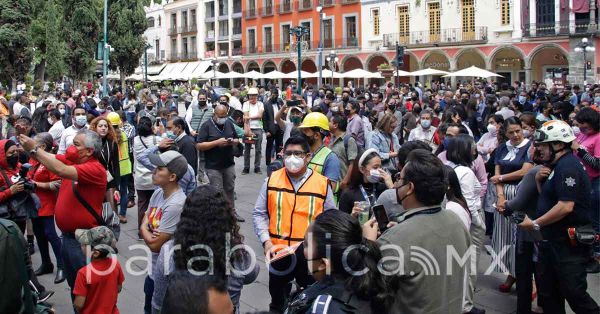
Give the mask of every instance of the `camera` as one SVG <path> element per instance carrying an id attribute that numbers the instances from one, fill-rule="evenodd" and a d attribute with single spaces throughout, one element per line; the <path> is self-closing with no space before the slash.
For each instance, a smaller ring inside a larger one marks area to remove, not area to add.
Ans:
<path id="1" fill-rule="evenodd" d="M 31 164 L 27 163 L 21 165 L 21 167 L 19 171 L 19 176 L 20 178 L 18 182 L 23 182 L 24 190 L 27 191 L 33 191 L 35 188 L 35 183 L 30 180 L 27 176 L 28 172 L 31 170 L 32 166 Z"/>

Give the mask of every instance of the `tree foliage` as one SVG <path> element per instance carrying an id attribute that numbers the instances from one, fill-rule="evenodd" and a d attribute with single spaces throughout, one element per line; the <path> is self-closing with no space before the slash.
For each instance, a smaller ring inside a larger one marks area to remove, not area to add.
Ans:
<path id="1" fill-rule="evenodd" d="M 97 0 L 62 0 L 64 16 L 64 22 L 63 33 L 65 37 L 68 51 L 66 61 L 68 65 L 69 74 L 73 79 L 82 80 L 88 78 L 95 68 L 95 56 L 98 39 L 101 29 L 101 13 L 97 4 Z"/>
<path id="2" fill-rule="evenodd" d="M 32 52 L 30 48 L 30 41 L 27 31 L 30 27 L 31 23 L 31 4 L 29 0 L 0 0 L 0 75 L 1 79 L 5 80 L 9 79 L 13 80 L 13 85 L 15 80 L 23 80 L 29 68 L 32 58 Z"/>
<path id="3" fill-rule="evenodd" d="M 47 42 L 46 55 L 46 71 L 50 80 L 56 80 L 66 74 L 67 66 L 65 61 L 67 56 L 67 45 L 64 39 L 62 30 L 64 26 L 61 19 L 54 18 L 63 14 L 61 5 L 55 0 L 46 0 L 46 14 L 47 24 L 45 37 Z M 92 46 L 94 43 L 90 43 Z"/>
<path id="4" fill-rule="evenodd" d="M 110 66 L 111 70 L 119 69 L 122 78 L 129 75 L 133 74 L 144 51 L 145 41 L 142 36 L 147 26 L 147 22 L 143 8 L 144 0 L 109 0 L 108 23 L 108 42 L 114 49 L 110 55 Z"/>

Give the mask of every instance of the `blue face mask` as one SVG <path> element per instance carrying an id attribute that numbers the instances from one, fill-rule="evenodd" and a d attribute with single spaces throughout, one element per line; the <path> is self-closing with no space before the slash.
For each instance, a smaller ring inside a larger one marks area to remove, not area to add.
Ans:
<path id="1" fill-rule="evenodd" d="M 518 102 L 521 104 L 525 104 L 526 100 L 526 97 L 524 96 L 519 96 L 518 98 Z"/>
<path id="2" fill-rule="evenodd" d="M 447 137 L 445 138 L 444 139 L 443 144 L 444 148 L 446 148 L 447 149 L 449 145 L 450 140 L 451 139 Z"/>

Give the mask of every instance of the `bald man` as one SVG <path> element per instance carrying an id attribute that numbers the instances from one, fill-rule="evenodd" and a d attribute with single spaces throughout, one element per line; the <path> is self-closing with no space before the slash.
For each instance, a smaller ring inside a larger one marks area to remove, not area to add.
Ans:
<path id="1" fill-rule="evenodd" d="M 219 104 L 215 108 L 213 117 L 202 125 L 198 131 L 197 142 L 196 146 L 198 150 L 203 151 L 205 155 L 205 169 L 211 185 L 224 190 L 227 197 L 231 204 L 232 208 L 235 208 L 234 203 L 235 168 L 233 148 L 240 143 L 233 123 L 228 117 L 228 109 L 226 106 Z M 238 221 L 243 222 L 242 218 L 236 214 Z"/>

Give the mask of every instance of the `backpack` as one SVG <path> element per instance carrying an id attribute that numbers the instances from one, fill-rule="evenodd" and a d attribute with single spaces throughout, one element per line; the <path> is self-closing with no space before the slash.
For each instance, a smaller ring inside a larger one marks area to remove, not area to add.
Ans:
<path id="1" fill-rule="evenodd" d="M 0 296 L 0 313 L 34 313 L 35 301 L 29 286 L 29 277 L 25 259 L 27 258 L 24 238 L 16 224 L 11 221 L 4 219 L 0 219 Z"/>
<path id="2" fill-rule="evenodd" d="M 349 140 L 351 137 L 355 139 L 356 142 L 356 138 L 354 138 L 353 134 L 350 134 L 346 133 L 343 138 L 344 150 L 345 148 L 346 155 L 348 158 L 348 144 Z M 356 144 L 357 148 L 357 157 L 355 158 L 359 159 L 361 157 L 365 150 L 364 147 L 359 146 L 361 145 Z"/>

